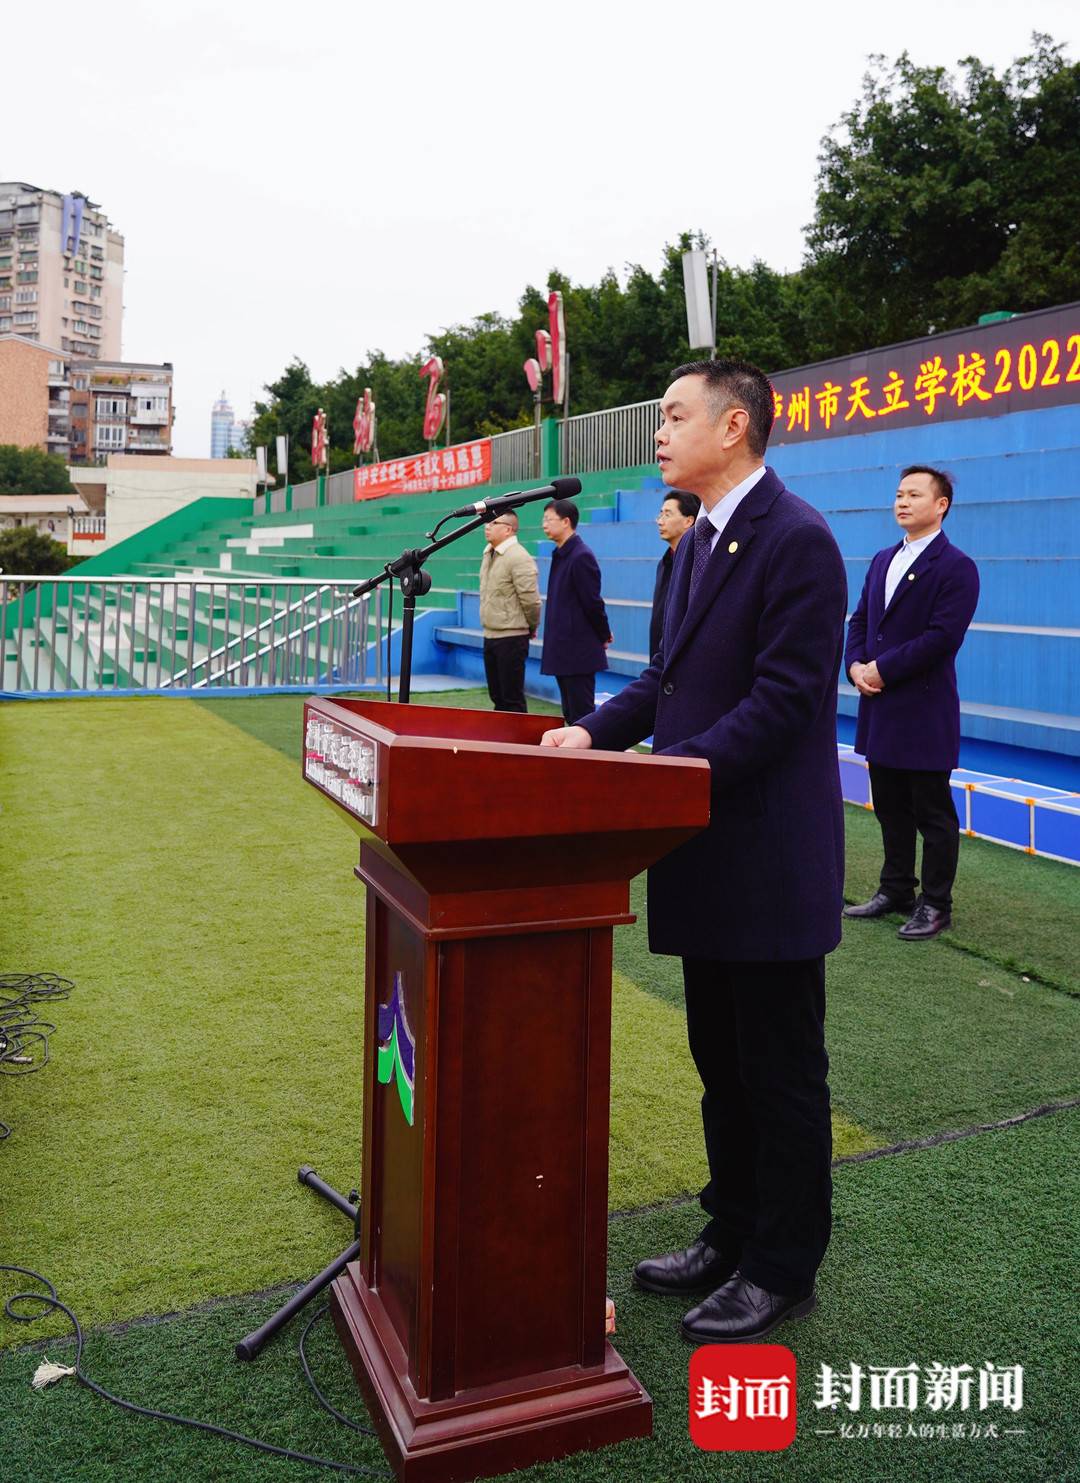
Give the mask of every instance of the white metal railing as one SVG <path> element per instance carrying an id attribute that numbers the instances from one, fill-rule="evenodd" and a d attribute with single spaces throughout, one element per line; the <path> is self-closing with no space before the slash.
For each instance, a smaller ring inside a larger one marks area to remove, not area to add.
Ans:
<path id="1" fill-rule="evenodd" d="M 349 589 L 305 579 L 225 580 L 170 578 L 90 578 L 71 574 L 60 577 L 0 576 L 0 690 L 11 695 L 112 690 L 210 690 L 380 683 L 385 675 L 381 641 L 382 589 L 360 600 L 350 596 Z"/>
<path id="2" fill-rule="evenodd" d="M 560 468 L 577 474 L 635 467 L 655 460 L 654 435 L 660 423 L 659 400 L 651 400 L 622 407 L 577 415 L 564 420 L 560 425 Z"/>
<path id="3" fill-rule="evenodd" d="M 492 450 L 491 484 L 511 483 L 538 478 L 540 473 L 536 451 L 536 432 L 532 425 L 495 435 L 491 438 Z"/>
<path id="4" fill-rule="evenodd" d="M 655 460 L 654 436 L 660 420 L 659 400 L 651 400 L 622 407 L 581 414 L 559 422 L 560 469 L 579 473 L 600 472 L 649 464 Z M 534 429 L 531 425 L 492 436 L 492 484 L 496 485 L 540 478 Z M 344 470 L 327 478 L 326 504 L 331 505 L 352 503 L 353 495 L 353 470 Z M 317 502 L 317 480 L 292 486 L 292 509 L 314 508 Z M 284 512 L 285 491 L 283 487 L 256 497 L 255 514 Z"/>

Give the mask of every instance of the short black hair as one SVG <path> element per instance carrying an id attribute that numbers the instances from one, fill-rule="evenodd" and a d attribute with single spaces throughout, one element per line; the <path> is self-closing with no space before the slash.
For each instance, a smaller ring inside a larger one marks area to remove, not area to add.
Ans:
<path id="1" fill-rule="evenodd" d="M 677 503 L 680 513 L 685 517 L 695 519 L 699 513 L 701 501 L 697 495 L 690 492 L 678 490 L 669 490 L 665 493 L 662 504 L 670 500 Z"/>
<path id="2" fill-rule="evenodd" d="M 954 496 L 954 477 L 947 472 L 924 465 L 913 465 L 902 469 L 901 480 L 913 474 L 925 474 L 931 477 L 932 483 L 938 497 L 947 499 L 947 510 L 943 513 L 942 520 L 948 515 Z"/>
<path id="3" fill-rule="evenodd" d="M 554 510 L 557 516 L 562 519 L 570 519 L 572 528 L 576 530 L 580 516 L 578 508 L 573 501 L 565 499 L 556 499 L 546 503 L 544 510 Z"/>
<path id="4" fill-rule="evenodd" d="M 764 455 L 775 417 L 775 402 L 771 383 L 760 369 L 748 362 L 737 359 L 696 360 L 679 366 L 672 373 L 672 380 L 691 375 L 700 376 L 706 381 L 706 392 L 712 404 L 714 422 L 732 406 L 742 407 L 748 414 L 747 445 L 754 454 L 760 457 Z"/>

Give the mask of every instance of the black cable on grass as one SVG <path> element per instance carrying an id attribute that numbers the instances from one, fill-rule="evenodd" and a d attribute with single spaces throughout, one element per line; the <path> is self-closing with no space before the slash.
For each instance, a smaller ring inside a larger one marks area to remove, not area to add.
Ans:
<path id="1" fill-rule="evenodd" d="M 76 1379 L 95 1394 L 127 1411 L 221 1437 L 269 1454 L 342 1472 L 380 1478 L 389 1477 L 386 1472 L 366 1466 L 329 1460 L 261 1441 L 218 1425 L 141 1406 L 113 1394 L 89 1378 L 82 1368 L 83 1330 L 75 1313 L 60 1300 L 52 1283 L 36 1270 L 0 1263 L 0 1271 L 22 1274 L 41 1284 L 48 1292 L 18 1292 L 4 1300 L 4 1313 L 15 1322 L 31 1323 L 51 1311 L 61 1311 L 72 1325 L 76 1344 L 74 1368 Z M 318 1399 L 338 1419 L 360 1431 L 366 1430 L 338 1412 L 325 1400 L 311 1376 L 304 1356 L 304 1370 Z M 41 1304 L 40 1312 L 18 1313 L 12 1305 L 27 1302 Z M 309 1323 L 304 1332 L 304 1338 L 315 1320 L 323 1315 L 321 1311 Z"/>
<path id="2" fill-rule="evenodd" d="M 310 1331 L 316 1323 L 326 1315 L 329 1310 L 329 1305 L 325 1304 L 314 1313 L 303 1330 L 299 1343 L 299 1353 L 305 1376 L 320 1405 L 334 1418 L 360 1434 L 370 1436 L 378 1436 L 374 1429 L 363 1425 L 353 1420 L 337 1409 L 327 1398 L 320 1389 L 312 1375 L 305 1349 L 305 1342 Z"/>
<path id="3" fill-rule="evenodd" d="M 67 999 L 74 986 L 72 981 L 52 973 L 14 973 L 0 975 L 0 1073 L 8 1075 L 26 1075 L 42 1069 L 49 1062 L 49 1037 L 56 1028 L 52 1023 L 40 1019 L 34 1006 L 43 1002 Z M 0 1120 L 0 1141 L 10 1136 L 11 1127 Z"/>

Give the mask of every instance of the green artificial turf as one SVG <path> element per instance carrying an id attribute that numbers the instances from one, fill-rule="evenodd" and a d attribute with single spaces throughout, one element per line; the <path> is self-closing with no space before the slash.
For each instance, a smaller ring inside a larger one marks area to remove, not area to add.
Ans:
<path id="1" fill-rule="evenodd" d="M 843 943 L 827 960 L 827 1036 L 834 1107 L 885 1143 L 945 1128 L 958 1128 L 1010 1116 L 1046 1102 L 1080 1095 L 1077 1044 L 1080 1039 L 1080 1004 L 1078 1000 L 941 941 L 907 944 L 896 938 L 894 922 L 845 922 Z M 644 933 L 637 928 L 615 933 L 615 963 L 622 974 L 673 1007 L 683 1004 L 681 960 L 650 955 Z M 632 883 L 632 907 L 643 920 L 646 910 L 645 877 Z M 1031 861 L 1004 850 L 1005 865 L 1021 876 Z"/>
<path id="2" fill-rule="evenodd" d="M 615 1220 L 610 1227 L 609 1288 L 617 1303 L 617 1347 L 655 1400 L 654 1436 L 515 1473 L 521 1483 L 612 1483 L 629 1477 L 663 1483 L 691 1480 L 760 1483 L 1067 1483 L 1080 1471 L 1080 1417 L 1073 1364 L 1069 1287 L 1080 1233 L 1076 1114 L 1060 1114 L 932 1149 L 837 1169 L 834 1237 L 818 1282 L 819 1312 L 772 1337 L 793 1350 L 798 1364 L 798 1428 L 794 1444 L 783 1453 L 700 1454 L 686 1435 L 688 1347 L 677 1337 L 680 1301 L 641 1294 L 629 1286 L 629 1269 L 641 1255 L 683 1243 L 696 1230 L 693 1210 L 667 1209 Z M 228 1425 L 281 1445 L 370 1466 L 389 1477 L 377 1444 L 352 1434 L 319 1410 L 299 1371 L 296 1325 L 247 1367 L 233 1359 L 232 1345 L 273 1310 L 278 1299 L 240 1299 L 161 1322 L 90 1334 L 83 1363 L 91 1376 L 125 1398 Z M 102 1483 L 174 1480 L 195 1483 L 318 1477 L 312 1469 L 259 1456 L 231 1443 L 122 1413 L 68 1380 L 39 1394 L 28 1383 L 42 1351 L 24 1348 L 0 1354 L 0 1408 L 4 1417 L 5 1478 L 15 1483 Z M 813 1405 L 819 1366 L 969 1364 L 977 1371 L 984 1361 L 1025 1367 L 1022 1411 L 872 1412 L 865 1402 L 858 1414 L 823 1412 Z M 916 1423 L 974 1421 L 1022 1428 L 1025 1435 L 992 1439 L 840 1438 L 837 1425 L 897 1421 Z M 309 1352 L 316 1378 L 334 1404 L 356 1419 L 366 1419 L 350 1371 L 326 1319 L 311 1333 Z M 50 1358 L 68 1362 L 72 1346 L 58 1340 L 47 1345 Z"/>
<path id="3" fill-rule="evenodd" d="M 251 1290 L 316 1271 L 340 1246 L 340 1217 L 297 1186 L 296 1169 L 306 1162 L 344 1191 L 359 1183 L 363 893 L 352 876 L 356 839 L 335 809 L 302 781 L 291 757 L 188 700 L 152 699 L 39 703 L 0 710 L 1 796 L 5 833 L 0 971 L 50 970 L 76 981 L 71 999 L 56 1005 L 52 1062 L 36 1076 L 0 1079 L 0 1115 L 15 1131 L 0 1148 L 7 1250 L 18 1263 L 47 1268 L 92 1323 L 169 1309 L 209 1296 Z M 610 1200 L 616 1209 L 651 1203 L 698 1189 L 704 1178 L 696 1090 L 679 1012 L 620 979 L 615 994 Z M 40 755 L 79 755 L 79 786 L 46 805 L 35 783 Z M 840 1117 L 836 1147 L 849 1152 L 869 1145 L 865 1135 Z M 0 1317 L 0 1344 L 13 1342 L 19 1331 Z"/>
<path id="4" fill-rule="evenodd" d="M 943 937 L 943 941 L 1021 974 L 1035 977 L 1075 994 L 1080 994 L 1080 870 L 1076 866 L 1033 856 L 985 840 L 962 837 L 953 911 L 953 926 Z M 872 812 L 850 805 L 846 807 L 846 896 L 849 901 L 864 901 L 877 889 L 882 860 L 881 831 Z M 888 923 L 895 928 L 900 919 Z"/>
<path id="5" fill-rule="evenodd" d="M 352 875 L 356 837 L 298 773 L 301 696 L 260 699 L 107 699 L 0 706 L 0 972 L 53 970 L 77 981 L 71 1000 L 54 1006 L 53 1062 L 38 1076 L 0 1080 L 0 1115 L 15 1131 L 0 1147 L 1 1258 L 46 1271 L 89 1326 L 226 1298 L 226 1306 L 91 1339 L 89 1368 L 117 1389 L 334 1456 L 349 1457 L 354 1440 L 310 1404 L 288 1343 L 250 1369 L 234 1365 L 230 1346 L 278 1301 L 231 1297 L 309 1276 L 348 1240 L 343 1218 L 295 1182 L 302 1161 L 344 1190 L 359 1181 L 363 897 Z M 915 1154 L 838 1167 L 835 1240 L 822 1276 L 823 1313 L 790 1333 L 800 1363 L 1021 1360 L 1045 1376 L 1031 1395 L 1036 1424 L 1022 1445 L 942 1444 L 801 1440 L 781 1457 L 700 1459 L 685 1441 L 685 1349 L 671 1334 L 678 1306 L 635 1295 L 625 1277 L 636 1256 L 692 1238 L 701 1220 L 691 1193 L 703 1178 L 697 1083 L 686 1051 L 679 962 L 648 955 L 643 922 L 615 933 L 610 1198 L 620 1215 L 612 1224 L 611 1290 L 619 1303 L 620 1343 L 658 1402 L 657 1439 L 534 1471 L 527 1478 L 793 1478 L 805 1483 L 995 1477 L 1010 1483 L 1067 1483 L 1064 1448 L 1077 1425 L 1059 1362 L 1068 1329 L 1063 1252 L 1075 1251 L 1075 1195 L 1066 1182 L 1077 1120 L 1063 1114 Z M 836 1153 L 1001 1118 L 1075 1094 L 1076 1000 L 1050 937 L 1071 921 L 1070 868 L 965 841 L 962 892 L 986 942 L 899 944 L 892 923 L 852 923 L 828 968 Z M 119 1415 L 81 1391 L 29 1392 L 22 1355 L 0 1353 L 2 1479 L 232 1478 L 313 1473 Z M 852 878 L 874 866 L 875 821 L 849 809 Z M 330 1331 L 313 1340 L 339 1402 L 356 1403 Z M 981 905 L 983 889 L 998 903 L 1024 901 L 1005 926 Z M 78 759 L 61 786 L 42 762 L 58 756 Z M 0 1318 L 0 1346 L 23 1343 L 27 1331 Z M 485 706 L 478 692 L 449 692 L 439 703 Z M 1004 963 L 1039 964 L 1039 984 Z M 636 881 L 632 901 L 644 912 L 644 880 Z M 56 1317 L 36 1332 L 63 1333 Z"/>

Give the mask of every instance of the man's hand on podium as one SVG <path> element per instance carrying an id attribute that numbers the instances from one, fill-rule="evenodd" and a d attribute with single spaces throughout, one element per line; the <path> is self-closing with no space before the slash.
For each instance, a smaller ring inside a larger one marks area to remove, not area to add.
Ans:
<path id="1" fill-rule="evenodd" d="M 541 737 L 540 745 L 547 747 L 560 747 L 568 749 L 589 749 L 592 745 L 592 739 L 590 733 L 583 727 L 576 725 L 554 729 L 546 732 Z"/>

